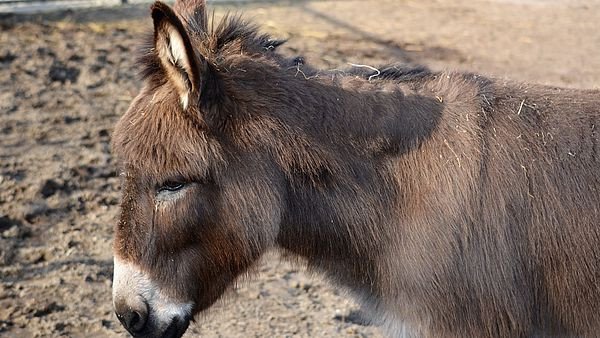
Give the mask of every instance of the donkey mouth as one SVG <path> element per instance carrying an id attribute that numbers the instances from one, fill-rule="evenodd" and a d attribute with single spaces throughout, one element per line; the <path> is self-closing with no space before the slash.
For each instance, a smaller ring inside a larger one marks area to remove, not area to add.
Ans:
<path id="1" fill-rule="evenodd" d="M 150 323 L 142 330 L 137 332 L 129 329 L 126 330 L 134 337 L 137 338 L 178 338 L 182 337 L 187 330 L 189 326 L 190 322 L 190 318 L 186 318 L 175 317 L 171 321 L 167 327 L 160 328 L 160 325 L 154 325 Z"/>

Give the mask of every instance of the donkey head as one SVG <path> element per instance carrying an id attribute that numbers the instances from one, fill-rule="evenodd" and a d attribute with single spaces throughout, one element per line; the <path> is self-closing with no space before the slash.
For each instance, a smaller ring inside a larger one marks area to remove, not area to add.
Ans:
<path id="1" fill-rule="evenodd" d="M 193 316 L 211 305 L 257 260 L 261 253 L 274 244 L 282 216 L 283 193 L 278 182 L 283 179 L 272 159 L 259 150 L 264 144 L 256 131 L 256 123 L 267 125 L 269 121 L 259 118 L 263 104 L 258 98 L 256 76 L 245 75 L 254 64 L 264 64 L 269 70 L 282 61 L 271 50 L 280 43 L 256 34 L 251 27 L 231 18 L 209 33 L 203 3 L 192 1 L 186 4 L 176 3 L 175 10 L 157 1 L 152 7 L 154 32 L 151 44 L 141 62 L 145 68 L 144 87 L 116 126 L 113 138 L 113 150 L 122 168 L 123 185 L 120 221 L 115 227 L 113 300 L 116 314 L 127 330 L 136 337 L 167 337 L 182 336 Z M 253 79 L 245 82 L 240 75 Z"/>

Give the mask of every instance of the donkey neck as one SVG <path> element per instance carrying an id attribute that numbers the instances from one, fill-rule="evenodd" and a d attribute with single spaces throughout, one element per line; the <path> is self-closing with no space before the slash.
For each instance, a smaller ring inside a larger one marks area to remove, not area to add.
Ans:
<path id="1" fill-rule="evenodd" d="M 283 120 L 290 117 L 296 118 L 291 123 L 301 125 L 305 132 L 320 143 L 329 143 L 342 144 L 357 141 L 363 143 L 355 149 L 361 153 L 375 143 L 386 144 L 396 149 L 408 149 L 415 146 L 432 132 L 440 116 L 443 105 L 431 91 L 427 91 L 422 88 L 422 77 L 417 80 L 401 81 L 386 79 L 372 81 L 360 75 L 321 74 L 319 78 L 299 78 L 294 75 L 294 81 L 287 81 L 291 86 L 284 88 L 284 99 L 293 104 L 295 108 L 291 115 L 289 108 L 277 115 Z M 383 149 L 368 149 L 375 153 Z"/>
<path id="2" fill-rule="evenodd" d="M 333 77 L 332 81 L 304 80 L 301 88 L 303 97 L 298 98 L 296 85 L 284 91 L 290 96 L 281 98 L 293 102 L 293 116 L 288 112 L 280 118 L 300 127 L 305 137 L 310 141 L 311 149 L 321 160 L 319 170 L 307 170 L 315 168 L 282 168 L 287 178 L 286 213 L 277 239 L 278 245 L 286 251 L 305 258 L 309 266 L 324 272 L 355 290 L 363 290 L 372 294 L 378 292 L 377 262 L 383 254 L 383 243 L 390 243 L 386 239 L 394 229 L 385 228 L 384 224 L 389 224 L 394 215 L 390 214 L 400 195 L 389 166 L 389 157 L 403 156 L 417 148 L 421 142 L 429 137 L 435 127 L 441 113 L 441 103 L 434 97 L 427 97 L 403 85 L 389 81 L 374 83 L 354 77 L 337 79 Z M 299 148 L 288 150 L 294 152 Z"/>

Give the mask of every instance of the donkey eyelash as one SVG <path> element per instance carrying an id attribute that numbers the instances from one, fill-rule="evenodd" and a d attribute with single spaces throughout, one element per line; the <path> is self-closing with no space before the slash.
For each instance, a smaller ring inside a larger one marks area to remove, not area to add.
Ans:
<path id="1" fill-rule="evenodd" d="M 187 184 L 183 182 L 171 181 L 167 181 L 157 188 L 157 193 L 166 192 L 176 192 L 182 190 L 186 185 Z"/>

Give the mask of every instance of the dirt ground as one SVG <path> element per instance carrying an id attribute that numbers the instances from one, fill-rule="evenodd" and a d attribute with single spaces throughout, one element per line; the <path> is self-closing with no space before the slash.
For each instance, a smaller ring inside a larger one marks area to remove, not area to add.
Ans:
<path id="1" fill-rule="evenodd" d="M 113 126 L 140 88 L 133 59 L 142 34 L 151 27 L 147 5 L 24 17 L 0 16 L 0 337 L 126 337 L 111 308 L 112 255 L 111 251 L 112 228 L 118 214 L 119 183 L 108 147 Z M 599 88 L 600 76 L 600 1 L 538 0 L 487 0 L 425 1 L 384 0 L 378 1 L 298 1 L 275 4 L 266 2 L 240 6 L 215 5 L 216 18 L 231 8 L 260 24 L 267 33 L 290 39 L 283 51 L 305 56 L 308 62 L 324 68 L 341 68 L 351 63 L 373 65 L 394 60 L 421 63 L 436 69 L 459 69 L 518 80 L 578 88 Z M 218 337 L 381 337 L 377 328 L 366 325 L 353 302 L 340 290 L 335 290 L 316 276 L 308 276 L 299 268 L 290 266 L 271 254 L 259 265 L 260 275 L 240 284 L 239 288 L 190 327 L 187 336 Z"/>

